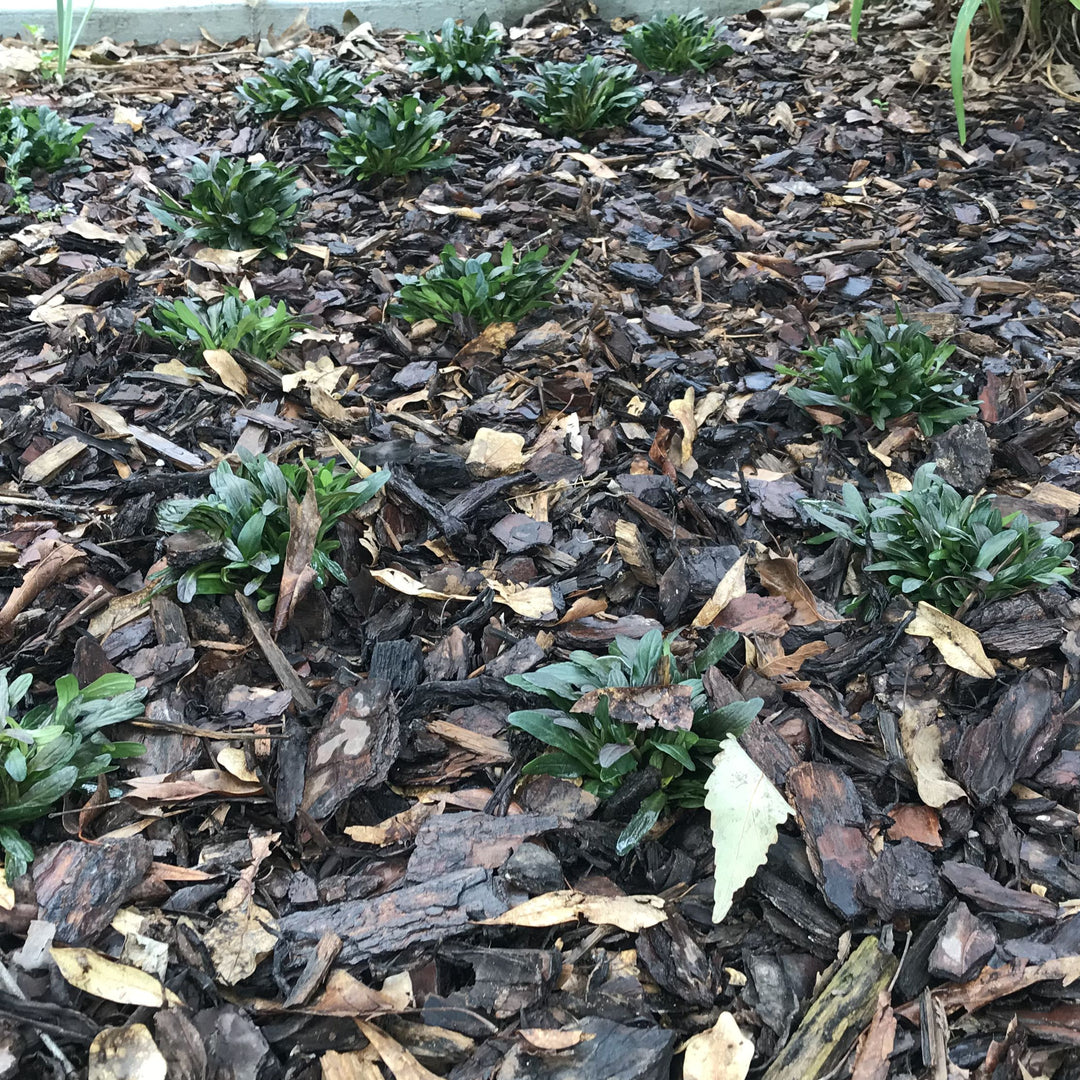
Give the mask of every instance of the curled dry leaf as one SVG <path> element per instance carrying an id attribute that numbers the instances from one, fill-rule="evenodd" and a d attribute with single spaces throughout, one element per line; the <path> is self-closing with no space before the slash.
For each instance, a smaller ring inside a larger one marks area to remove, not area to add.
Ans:
<path id="1" fill-rule="evenodd" d="M 984 651 L 980 638 L 976 632 L 928 603 L 919 601 L 916 617 L 905 628 L 905 633 L 911 636 L 929 637 L 937 648 L 946 664 L 974 678 L 991 679 L 996 676 L 996 669 Z"/>
<path id="2" fill-rule="evenodd" d="M 732 601 L 746 595 L 745 572 L 747 557 L 744 553 L 723 576 L 717 585 L 712 596 L 702 607 L 692 622 L 692 626 L 697 629 L 702 629 L 712 624 L 723 612 Z"/>
<path id="3" fill-rule="evenodd" d="M 770 595 L 783 597 L 791 603 L 796 612 L 788 620 L 791 626 L 810 625 L 823 620 L 813 593 L 798 575 L 797 560 L 793 556 L 781 557 L 770 557 L 759 559 L 755 566 L 760 581 Z"/>
<path id="4" fill-rule="evenodd" d="M 531 927 L 550 927 L 582 919 L 594 925 L 612 925 L 627 932 L 634 933 L 666 921 L 663 898 L 652 895 L 620 896 L 614 897 L 589 895 L 573 890 L 563 890 L 534 897 L 494 918 L 482 920 L 482 925 L 507 925 Z"/>
<path id="5" fill-rule="evenodd" d="M 643 730 L 658 726 L 667 730 L 690 730 L 695 716 L 691 702 L 693 688 L 687 684 L 664 686 L 630 687 L 608 687 L 587 692 L 572 707 L 573 712 L 593 715 L 601 698 L 607 698 L 610 717 L 620 722 L 631 724 Z"/>

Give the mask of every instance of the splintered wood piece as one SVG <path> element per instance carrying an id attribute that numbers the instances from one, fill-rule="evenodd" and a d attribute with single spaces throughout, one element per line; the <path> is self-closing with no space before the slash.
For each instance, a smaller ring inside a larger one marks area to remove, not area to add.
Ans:
<path id="1" fill-rule="evenodd" d="M 86 449 L 85 443 L 74 435 L 55 444 L 27 464 L 23 470 L 21 479 L 23 483 L 33 485 L 49 483 L 65 468 Z"/>
<path id="2" fill-rule="evenodd" d="M 282 686 L 292 693 L 294 701 L 305 711 L 314 709 L 316 703 L 314 698 L 295 671 L 261 619 L 255 606 L 250 598 L 237 591 L 234 596 L 255 639 Z"/>
<path id="3" fill-rule="evenodd" d="M 375 956 L 397 952 L 413 946 L 436 944 L 472 928 L 474 919 L 493 918 L 507 911 L 507 904 L 495 892 L 492 872 L 481 868 L 470 868 L 371 898 L 293 912 L 279 920 L 278 928 L 283 948 L 303 965 L 309 957 L 309 943 L 318 941 L 327 932 L 334 932 L 342 941 L 340 961 L 347 965 L 361 963 Z"/>
<path id="4" fill-rule="evenodd" d="M 805 841 L 810 862 L 827 902 L 848 919 L 859 914 L 865 909 L 857 897 L 858 880 L 874 864 L 870 846 L 863 830 L 865 824 L 861 801 L 852 781 L 838 769 L 824 764 L 808 762 L 798 765 L 789 772 L 787 778 L 788 791 L 795 805 L 797 820 Z"/>
<path id="5" fill-rule="evenodd" d="M 473 811 L 433 816 L 424 821 L 416 836 L 414 852 L 410 858 L 406 876 L 407 882 L 422 882 L 449 872 L 479 866 L 496 870 L 526 839 L 560 827 L 559 818 L 550 815 L 518 814 L 500 817 Z"/>
<path id="6" fill-rule="evenodd" d="M 764 1076 L 764 1080 L 817 1080 L 832 1071 L 849 1051 L 860 1034 L 878 1010 L 879 996 L 889 983 L 898 963 L 893 955 L 882 948 L 875 937 L 865 939 L 844 963 L 810 1007 L 798 1029 L 777 1056 Z"/>
<path id="7" fill-rule="evenodd" d="M 1005 796 L 1016 779 L 1033 775 L 1053 753 L 1063 717 L 1053 711 L 1054 694 L 1048 673 L 1039 668 L 1027 673 L 999 699 L 991 715 L 966 730 L 961 738 L 954 762 L 955 775 L 976 803 L 983 806 L 995 804 Z"/>

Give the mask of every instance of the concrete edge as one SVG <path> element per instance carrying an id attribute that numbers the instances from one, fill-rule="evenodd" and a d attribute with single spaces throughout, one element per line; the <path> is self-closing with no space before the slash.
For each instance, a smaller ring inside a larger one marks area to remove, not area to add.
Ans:
<path id="1" fill-rule="evenodd" d="M 330 26 L 340 31 L 346 23 L 369 22 L 378 30 L 400 29 L 412 31 L 438 28 L 448 16 L 473 21 L 484 11 L 510 26 L 536 7 L 536 0 L 501 0 L 498 4 L 477 0 L 311 0 L 307 4 L 289 0 L 144 0 L 99 0 L 87 21 L 81 40 L 84 44 L 107 37 L 117 42 L 155 43 L 168 39 L 184 42 L 198 41 L 204 29 L 216 42 L 228 42 L 242 38 L 257 41 L 272 27 L 281 32 L 305 11 L 308 25 L 314 28 Z M 26 25 L 41 26 L 46 37 L 54 41 L 56 28 L 56 0 L 5 0 L 0 16 L 0 37 L 27 36 Z M 599 18 L 640 17 L 695 6 L 673 0 L 596 0 Z M 760 6 L 760 0 L 706 0 L 698 5 L 714 16 L 737 14 Z M 76 24 L 82 16 L 80 4 L 75 12 Z"/>

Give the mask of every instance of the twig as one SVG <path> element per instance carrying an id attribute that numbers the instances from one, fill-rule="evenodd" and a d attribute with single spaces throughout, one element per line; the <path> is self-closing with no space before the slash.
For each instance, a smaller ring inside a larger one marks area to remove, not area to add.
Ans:
<path id="1" fill-rule="evenodd" d="M 257 643 L 283 687 L 291 692 L 295 701 L 305 711 L 313 710 L 316 704 L 315 699 L 299 677 L 259 616 L 257 609 L 250 599 L 238 590 L 234 596 Z"/>

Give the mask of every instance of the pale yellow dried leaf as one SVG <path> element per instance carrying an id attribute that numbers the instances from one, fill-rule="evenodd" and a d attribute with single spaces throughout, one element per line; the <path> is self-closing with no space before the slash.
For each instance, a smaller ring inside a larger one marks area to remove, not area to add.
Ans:
<path id="1" fill-rule="evenodd" d="M 470 448 L 466 463 L 474 474 L 485 478 L 505 475 L 519 471 L 526 460 L 524 453 L 525 438 L 519 434 L 500 431 L 489 428 L 482 428 L 477 431 Z"/>
<path id="2" fill-rule="evenodd" d="M 743 554 L 725 574 L 714 590 L 713 596 L 704 604 L 692 622 L 694 628 L 701 629 L 710 625 L 732 601 L 746 595 L 745 573 L 747 555 Z"/>
<path id="3" fill-rule="evenodd" d="M 712 1028 L 694 1035 L 686 1043 L 684 1049 L 683 1080 L 743 1080 L 747 1077 L 754 1053 L 754 1043 L 744 1035 L 731 1013 L 723 1011 Z"/>
<path id="4" fill-rule="evenodd" d="M 508 925 L 538 928 L 554 926 L 582 919 L 594 925 L 612 925 L 632 934 L 666 921 L 663 898 L 652 895 L 623 896 L 615 897 L 589 895 L 573 890 L 562 890 L 534 897 L 512 908 L 498 917 L 481 921 L 483 925 Z"/>
<path id="5" fill-rule="evenodd" d="M 931 639 L 947 665 L 974 678 L 990 679 L 996 676 L 994 665 L 986 655 L 977 633 L 930 604 L 919 601 L 916 616 L 905 628 L 905 633 L 911 636 L 927 637 Z"/>
<path id="6" fill-rule="evenodd" d="M 472 595 L 451 593 L 428 588 L 421 582 L 403 571 L 391 568 L 371 570 L 371 577 L 382 584 L 397 592 L 422 599 L 441 600 L 469 600 L 473 599 Z"/>
<path id="7" fill-rule="evenodd" d="M 90 949 L 53 946 L 50 953 L 61 975 L 70 985 L 91 995 L 117 1004 L 156 1007 L 183 1004 L 176 994 L 162 986 L 159 980 L 138 968 L 120 963 Z"/>

